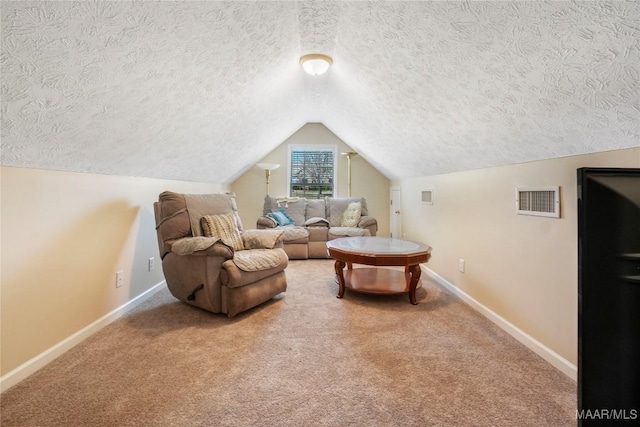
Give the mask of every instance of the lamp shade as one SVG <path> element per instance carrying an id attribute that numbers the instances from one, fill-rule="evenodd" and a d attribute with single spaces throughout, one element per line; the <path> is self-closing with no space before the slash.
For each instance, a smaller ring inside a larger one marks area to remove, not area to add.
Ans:
<path id="1" fill-rule="evenodd" d="M 280 167 L 280 165 L 279 164 L 271 163 L 259 163 L 255 165 L 264 170 L 274 170 Z"/>
<path id="2" fill-rule="evenodd" d="M 307 73 L 311 75 L 316 76 L 323 74 L 329 69 L 333 62 L 332 58 L 326 55 L 320 54 L 309 54 L 301 57 L 300 59 L 300 63 L 302 67 Z"/>

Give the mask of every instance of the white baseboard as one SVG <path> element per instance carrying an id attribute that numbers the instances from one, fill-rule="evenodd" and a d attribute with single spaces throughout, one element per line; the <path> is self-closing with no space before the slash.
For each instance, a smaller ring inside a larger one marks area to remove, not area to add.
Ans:
<path id="1" fill-rule="evenodd" d="M 423 272 L 430 276 L 446 289 L 504 330 L 516 339 L 566 375 L 575 381 L 577 380 L 577 367 L 561 356 L 520 329 L 496 313 L 477 301 L 469 295 L 427 267 L 421 266 Z"/>
<path id="2" fill-rule="evenodd" d="M 167 283 L 162 281 L 99 319 L 58 343 L 4 375 L 0 379 L 0 393 L 2 393 L 37 371 L 90 336 L 124 315 L 128 311 L 140 304 L 157 292 Z"/>

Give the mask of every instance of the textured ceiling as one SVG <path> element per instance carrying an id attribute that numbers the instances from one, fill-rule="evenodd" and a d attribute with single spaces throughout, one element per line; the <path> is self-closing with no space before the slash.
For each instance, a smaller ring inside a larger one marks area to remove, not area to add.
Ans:
<path id="1" fill-rule="evenodd" d="M 307 122 L 321 122 L 392 180 L 636 146 L 640 145 L 639 126 L 640 3 L 632 2 L 190 2 L 1 2 L 2 165 L 222 183 L 231 182 Z M 332 55 L 335 63 L 326 75 L 314 78 L 304 75 L 297 61 L 301 55 L 317 52 Z"/>

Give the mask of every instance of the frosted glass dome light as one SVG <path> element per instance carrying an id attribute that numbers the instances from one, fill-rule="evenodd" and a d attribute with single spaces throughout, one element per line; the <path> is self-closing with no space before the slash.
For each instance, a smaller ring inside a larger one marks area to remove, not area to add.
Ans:
<path id="1" fill-rule="evenodd" d="M 301 57 L 300 59 L 300 63 L 304 70 L 309 74 L 315 76 L 321 75 L 325 73 L 329 68 L 333 62 L 332 58 L 326 55 L 320 54 L 309 54 Z"/>

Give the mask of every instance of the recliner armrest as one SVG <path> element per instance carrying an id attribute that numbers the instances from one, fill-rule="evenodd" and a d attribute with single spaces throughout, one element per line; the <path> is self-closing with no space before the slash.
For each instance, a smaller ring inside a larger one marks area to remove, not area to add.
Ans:
<path id="1" fill-rule="evenodd" d="M 252 229 L 246 230 L 242 233 L 242 238 L 245 249 L 272 249 L 282 245 L 284 231 L 281 229 Z"/>
<path id="2" fill-rule="evenodd" d="M 222 257 L 226 259 L 232 259 L 234 255 L 234 251 L 232 248 L 221 242 L 217 242 L 206 250 L 204 252 L 205 255 L 211 257 Z"/>
<path id="3" fill-rule="evenodd" d="M 373 225 L 377 226 L 377 221 L 374 217 L 368 216 L 361 216 L 358 225 L 359 228 L 365 228 Z"/>
<path id="4" fill-rule="evenodd" d="M 166 242 L 171 246 L 171 252 L 177 255 L 216 256 L 222 257 L 226 259 L 233 259 L 234 250 L 215 237 L 187 237 Z"/>
<path id="5" fill-rule="evenodd" d="M 257 223 L 257 229 L 274 228 L 278 226 L 277 222 L 271 218 L 264 216 L 262 216 L 258 218 Z"/>

